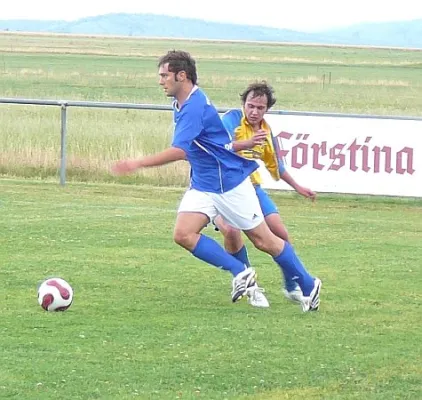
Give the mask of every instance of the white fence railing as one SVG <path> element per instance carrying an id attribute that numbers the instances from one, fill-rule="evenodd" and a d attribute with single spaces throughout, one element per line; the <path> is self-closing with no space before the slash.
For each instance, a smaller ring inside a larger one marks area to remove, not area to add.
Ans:
<path id="1" fill-rule="evenodd" d="M 120 109 L 130 109 L 160 111 L 171 111 L 172 107 L 168 105 L 126 103 L 106 102 L 84 101 L 52 100 L 17 98 L 0 98 L 0 104 L 30 105 L 47 106 L 55 106 L 60 107 L 61 113 L 61 123 L 60 132 L 61 138 L 60 161 L 60 184 L 65 186 L 66 180 L 66 147 L 67 125 L 67 108 L 72 107 L 97 108 Z M 308 117 L 325 117 L 348 118 L 392 120 L 413 120 L 422 121 L 422 117 L 369 115 L 361 114 L 327 113 L 313 112 L 275 110 L 270 110 L 267 114 L 278 115 L 292 115 Z M 226 112 L 229 108 L 217 108 L 220 113 Z"/>

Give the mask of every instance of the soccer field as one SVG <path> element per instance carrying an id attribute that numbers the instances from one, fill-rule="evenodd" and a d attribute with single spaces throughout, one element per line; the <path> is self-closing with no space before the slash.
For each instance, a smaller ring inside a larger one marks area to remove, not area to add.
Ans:
<path id="1" fill-rule="evenodd" d="M 2 314 L 0 329 L 0 398 L 21 400 L 136 399 L 278 400 L 283 399 L 403 399 L 416 400 L 422 398 L 421 306 L 422 258 L 422 204 L 421 200 L 322 195 L 314 205 L 290 193 L 274 193 L 274 198 L 289 229 L 298 253 L 309 269 L 323 280 L 320 312 L 303 314 L 297 306 L 287 302 L 280 293 L 281 275 L 269 257 L 249 246 L 250 254 L 271 303 L 270 309 L 253 309 L 244 301 L 232 305 L 230 298 L 230 275 L 200 262 L 172 242 L 172 228 L 182 189 L 110 184 L 70 184 L 64 188 L 53 182 L 1 179 L 0 184 L 0 298 Z M 37 304 L 36 283 L 49 276 L 61 276 L 71 283 L 75 291 L 74 304 L 65 313 L 47 313 Z M 207 233 L 221 240 L 218 233 L 207 227 Z"/>

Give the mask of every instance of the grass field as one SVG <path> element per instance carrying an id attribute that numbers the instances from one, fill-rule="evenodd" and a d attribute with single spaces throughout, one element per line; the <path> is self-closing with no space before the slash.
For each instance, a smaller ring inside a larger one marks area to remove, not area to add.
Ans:
<path id="1" fill-rule="evenodd" d="M 117 158 L 149 153 L 164 148 L 171 141 L 171 113 L 69 108 L 67 187 L 57 185 L 60 138 L 60 116 L 58 108 L 0 105 L 0 299 L 2 320 L 0 326 L 0 399 L 41 400 L 113 399 L 306 400 L 420 400 L 422 396 L 421 302 L 422 262 L 422 200 L 321 195 L 314 205 L 290 193 L 272 193 L 289 228 L 296 250 L 309 269 L 324 281 L 320 313 L 303 314 L 297 306 L 287 302 L 280 293 L 281 275 L 268 257 L 249 246 L 250 255 L 271 303 L 271 309 L 253 309 L 244 302 L 232 305 L 230 299 L 230 276 L 195 259 L 171 241 L 176 208 L 188 176 L 186 163 L 151 170 L 131 178 L 110 177 L 109 166 Z M 217 106 L 238 107 L 238 95 L 251 80 L 268 79 L 278 94 L 277 109 L 422 116 L 422 51 L 164 40 L 0 33 L 0 97 L 84 100 L 169 104 L 157 84 L 156 58 L 172 48 L 184 48 L 198 59 L 200 82 Z M 49 276 L 61 276 L 71 283 L 75 291 L 74 305 L 64 313 L 45 313 L 36 300 L 36 283 Z M 221 241 L 219 234 L 208 228 L 205 232 Z M 155 185 L 131 185 L 122 183 L 146 183 Z"/>
<path id="2" fill-rule="evenodd" d="M 322 196 L 314 205 L 291 194 L 274 194 L 302 259 L 324 282 L 320 313 L 303 314 L 296 305 L 288 303 L 280 293 L 280 273 L 268 257 L 250 247 L 250 254 L 271 303 L 271 309 L 253 309 L 244 302 L 233 305 L 230 300 L 230 275 L 200 262 L 171 242 L 171 235 L 175 211 L 182 192 L 176 189 L 107 184 L 71 184 L 62 189 L 55 183 L 2 179 L 0 183 L 0 297 L 2 312 L 0 343 L 0 399 L 85 399 L 228 399 L 247 400 L 317 399 L 416 400 L 422 398 L 421 303 L 422 224 L 421 201 L 378 198 L 336 197 Z M 75 289 L 74 305 L 64 313 L 46 313 L 37 305 L 36 283 L 46 277 L 58 275 L 68 280 Z M 208 234 L 218 237 L 209 227 Z"/>
<path id="3" fill-rule="evenodd" d="M 291 45 L 144 39 L 140 38 L 105 38 L 59 35 L 37 35 L 0 33 L 0 92 L 2 97 L 105 101 L 170 104 L 157 83 L 157 59 L 169 49 L 180 48 L 190 51 L 198 61 L 200 83 L 214 103 L 221 107 L 239 107 L 239 94 L 252 81 L 266 79 L 274 86 L 278 99 L 275 109 L 422 116 L 422 51 Z M 109 181 L 108 167 L 115 158 L 138 155 L 167 145 L 172 125 L 170 112 L 163 112 L 86 109 L 69 109 L 68 144 L 69 179 Z M 17 176 L 36 177 L 57 176 L 60 141 L 60 114 L 58 108 L 0 105 L 0 149 L 0 173 Z M 152 170 L 139 177 L 137 181 L 186 184 L 186 170 L 181 167 L 160 173 Z"/>

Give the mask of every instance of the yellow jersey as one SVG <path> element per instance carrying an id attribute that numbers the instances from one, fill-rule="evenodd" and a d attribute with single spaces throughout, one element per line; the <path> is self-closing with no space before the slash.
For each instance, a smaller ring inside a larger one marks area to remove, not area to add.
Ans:
<path id="1" fill-rule="evenodd" d="M 261 124 L 261 129 L 267 131 L 267 137 L 265 141 L 262 145 L 257 145 L 250 149 L 238 151 L 238 154 L 245 158 L 249 159 L 262 160 L 266 168 L 270 173 L 273 179 L 277 181 L 280 180 L 280 175 L 285 171 L 284 166 L 281 160 L 279 160 L 275 147 L 274 141 L 270 126 L 269 126 L 264 119 Z M 247 120 L 243 110 L 235 109 L 227 112 L 221 117 L 224 125 L 231 136 L 233 141 L 238 141 L 251 139 L 254 135 L 254 130 Z M 251 180 L 254 185 L 259 185 L 263 182 L 258 169 L 251 174 Z"/>

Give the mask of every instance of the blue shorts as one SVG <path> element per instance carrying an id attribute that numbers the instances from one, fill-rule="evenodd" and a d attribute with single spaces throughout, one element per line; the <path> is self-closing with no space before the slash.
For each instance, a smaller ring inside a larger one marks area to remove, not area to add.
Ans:
<path id="1" fill-rule="evenodd" d="M 259 185 L 254 185 L 254 186 L 264 217 L 274 213 L 278 213 L 278 210 L 275 204 L 269 196 L 267 192 Z"/>

